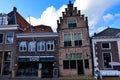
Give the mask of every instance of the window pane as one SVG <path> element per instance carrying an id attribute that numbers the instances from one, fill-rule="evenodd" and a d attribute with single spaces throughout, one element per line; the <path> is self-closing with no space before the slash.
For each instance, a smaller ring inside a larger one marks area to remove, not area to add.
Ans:
<path id="1" fill-rule="evenodd" d="M 31 52 L 35 52 L 36 48 L 36 42 L 34 41 L 32 41 L 28 43 L 28 51 Z"/>
<path id="2" fill-rule="evenodd" d="M 110 48 L 109 43 L 102 43 L 102 48 Z"/>
<path id="3" fill-rule="evenodd" d="M 71 41 L 71 35 L 69 34 L 64 34 L 64 41 Z"/>
<path id="4" fill-rule="evenodd" d="M 76 69 L 76 60 L 70 60 L 70 68 L 72 69 Z"/>
<path id="5" fill-rule="evenodd" d="M 77 27 L 76 20 L 69 20 L 68 23 L 68 27 L 71 28 L 76 28 Z"/>
<path id="6" fill-rule="evenodd" d="M 6 43 L 13 43 L 13 35 L 15 35 L 11 32 L 9 33 L 7 33 L 6 39 L 7 37 Z"/>
<path id="7" fill-rule="evenodd" d="M 63 69 L 69 69 L 69 61 L 68 60 L 64 60 L 63 63 Z"/>
<path id="8" fill-rule="evenodd" d="M 39 41 L 37 44 L 37 51 L 45 51 L 45 41 Z"/>
<path id="9" fill-rule="evenodd" d="M 52 40 L 48 41 L 46 43 L 46 50 L 49 51 L 54 51 L 54 41 Z"/>
<path id="10" fill-rule="evenodd" d="M 19 51 L 26 51 L 27 50 L 27 46 L 26 41 L 22 41 L 21 43 L 20 41 L 19 47 Z"/>
<path id="11" fill-rule="evenodd" d="M 3 34 L 0 34 L 0 43 L 3 43 Z"/>
<path id="12" fill-rule="evenodd" d="M 111 65 L 110 67 L 109 62 L 111 62 L 111 57 L 110 53 L 103 53 L 104 63 L 104 68 L 111 68 Z"/>
<path id="13" fill-rule="evenodd" d="M 89 60 L 87 59 L 85 59 L 85 68 L 89 68 Z"/>

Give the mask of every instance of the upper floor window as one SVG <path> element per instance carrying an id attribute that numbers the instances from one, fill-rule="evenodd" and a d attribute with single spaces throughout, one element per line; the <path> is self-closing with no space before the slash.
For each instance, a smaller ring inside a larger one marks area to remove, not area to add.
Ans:
<path id="1" fill-rule="evenodd" d="M 35 32 L 35 27 L 31 27 L 31 32 Z"/>
<path id="2" fill-rule="evenodd" d="M 81 46 L 82 44 L 82 38 L 80 33 L 75 33 L 74 36 L 74 42 L 75 46 Z"/>
<path id="3" fill-rule="evenodd" d="M 37 51 L 45 51 L 45 41 L 39 41 L 37 44 Z"/>
<path id="4" fill-rule="evenodd" d="M 3 34 L 0 34 L 0 43 L 3 43 Z"/>
<path id="5" fill-rule="evenodd" d="M 77 27 L 76 20 L 69 20 L 68 23 L 68 27 L 71 28 L 76 28 Z"/>
<path id="6" fill-rule="evenodd" d="M 104 43 L 102 43 L 102 48 L 105 49 L 110 49 L 110 43 L 106 42 Z"/>
<path id="7" fill-rule="evenodd" d="M 7 15 L 5 14 L 0 14 L 0 25 L 7 25 L 8 23 L 7 19 Z"/>
<path id="8" fill-rule="evenodd" d="M 8 32 L 6 35 L 6 43 L 10 44 L 13 43 L 14 37 L 14 33 L 12 32 Z"/>
<path id="9" fill-rule="evenodd" d="M 71 35 L 69 34 L 64 34 L 64 47 L 71 46 Z"/>
<path id="10" fill-rule="evenodd" d="M 54 51 L 54 41 L 52 40 L 48 41 L 46 43 L 46 50 L 49 51 Z"/>
<path id="11" fill-rule="evenodd" d="M 28 51 L 31 52 L 35 52 L 36 48 L 36 42 L 34 41 L 30 41 L 28 44 Z"/>
<path id="12" fill-rule="evenodd" d="M 19 47 L 19 51 L 23 52 L 27 51 L 27 45 L 26 41 L 22 41 L 21 43 L 20 41 Z"/>

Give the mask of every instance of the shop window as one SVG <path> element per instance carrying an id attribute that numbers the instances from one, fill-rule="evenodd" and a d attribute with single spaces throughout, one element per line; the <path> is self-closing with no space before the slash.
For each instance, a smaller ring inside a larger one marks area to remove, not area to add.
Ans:
<path id="1" fill-rule="evenodd" d="M 82 38 L 80 33 L 75 33 L 74 36 L 74 42 L 75 46 L 81 46 L 82 44 Z"/>
<path id="2" fill-rule="evenodd" d="M 103 53 L 104 63 L 104 68 L 111 68 L 111 65 L 110 67 L 109 62 L 113 61 L 111 59 L 111 53 Z"/>
<path id="3" fill-rule="evenodd" d="M 63 63 L 63 69 L 69 69 L 69 60 L 64 60 Z"/>
<path id="4" fill-rule="evenodd" d="M 89 60 L 87 59 L 85 59 L 85 68 L 89 68 Z"/>
<path id="5" fill-rule="evenodd" d="M 41 51 L 39 52 L 44 51 L 45 51 L 45 41 L 39 41 L 37 44 L 37 51 Z"/>
<path id="6" fill-rule="evenodd" d="M 3 43 L 3 34 L 0 34 L 0 43 Z"/>
<path id="7" fill-rule="evenodd" d="M 11 59 L 11 52 L 5 52 L 4 57 L 4 61 L 10 61 Z"/>
<path id="8" fill-rule="evenodd" d="M 20 42 L 19 46 L 19 50 L 20 52 L 24 52 L 27 51 L 27 45 L 26 41 L 21 41 L 23 42 Z"/>
<path id="9" fill-rule="evenodd" d="M 8 32 L 6 35 L 6 43 L 10 44 L 13 43 L 14 35 L 14 33 L 12 32 Z"/>
<path id="10" fill-rule="evenodd" d="M 68 23 L 68 27 L 71 28 L 76 28 L 77 27 L 76 20 L 69 20 Z M 72 15 L 72 14 L 71 13 L 71 15 Z"/>
<path id="11" fill-rule="evenodd" d="M 71 46 L 71 35 L 69 34 L 64 34 L 64 47 L 68 47 Z"/>
<path id="12" fill-rule="evenodd" d="M 31 52 L 35 52 L 36 48 L 36 42 L 34 41 L 32 41 L 28 43 L 28 51 Z"/>
<path id="13" fill-rule="evenodd" d="M 46 50 L 49 51 L 54 51 L 54 41 L 52 40 L 48 41 L 46 43 Z"/>
<path id="14" fill-rule="evenodd" d="M 110 43 L 102 43 L 102 48 L 105 49 L 110 49 Z"/>

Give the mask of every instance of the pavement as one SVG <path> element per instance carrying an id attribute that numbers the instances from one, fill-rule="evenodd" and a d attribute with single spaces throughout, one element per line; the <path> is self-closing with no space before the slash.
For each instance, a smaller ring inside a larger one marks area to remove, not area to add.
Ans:
<path id="1" fill-rule="evenodd" d="M 0 80 L 94 80 L 93 76 L 69 76 L 67 77 L 52 78 L 44 78 L 30 77 L 18 77 L 14 78 L 6 77 L 0 77 Z M 120 80 L 120 77 L 103 77 L 103 79 L 101 80 Z"/>

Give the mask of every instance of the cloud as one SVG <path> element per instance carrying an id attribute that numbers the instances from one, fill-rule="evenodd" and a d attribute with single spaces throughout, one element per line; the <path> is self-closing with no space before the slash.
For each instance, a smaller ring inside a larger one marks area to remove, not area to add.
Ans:
<path id="1" fill-rule="evenodd" d="M 31 16 L 30 18 L 31 22 L 32 25 L 38 25 L 42 24 L 47 25 L 52 27 L 53 31 L 56 31 L 57 25 L 57 20 L 58 20 L 61 15 L 62 17 L 62 12 L 64 11 L 67 6 L 65 5 L 64 5 L 57 10 L 52 6 L 48 7 L 41 15 L 41 17 L 37 19 Z M 29 19 L 29 18 L 25 19 L 29 22 L 30 22 Z"/>
<path id="2" fill-rule="evenodd" d="M 117 13 L 113 15 L 109 13 L 103 16 L 103 20 L 106 22 L 108 22 L 112 20 L 116 20 L 115 19 L 120 17 L 120 14 L 118 13 Z"/>
<path id="3" fill-rule="evenodd" d="M 94 29 L 96 24 L 98 24 L 101 19 L 102 16 L 105 10 L 109 8 L 111 6 L 117 3 L 118 3 L 119 0 L 109 0 L 111 1 L 105 0 L 75 0 L 74 5 L 74 6 L 78 8 L 78 10 L 81 10 L 81 13 L 86 15 L 88 18 L 89 22 L 88 22 L 90 29 Z M 53 6 L 48 7 L 42 14 L 40 17 L 40 18 L 37 19 L 31 16 L 30 19 L 31 17 L 31 24 L 35 25 L 39 25 L 42 24 L 51 26 L 54 31 L 56 31 L 57 25 L 57 24 L 56 20 L 60 18 L 59 17 L 63 16 L 62 15 L 63 10 L 64 11 L 67 6 L 68 5 L 65 5 L 61 6 L 58 10 Z M 27 18 L 27 21 L 29 21 L 29 18 Z"/>
<path id="4" fill-rule="evenodd" d="M 104 21 L 107 22 L 114 19 L 114 15 L 113 15 L 109 13 L 107 15 L 103 16 Z"/>

